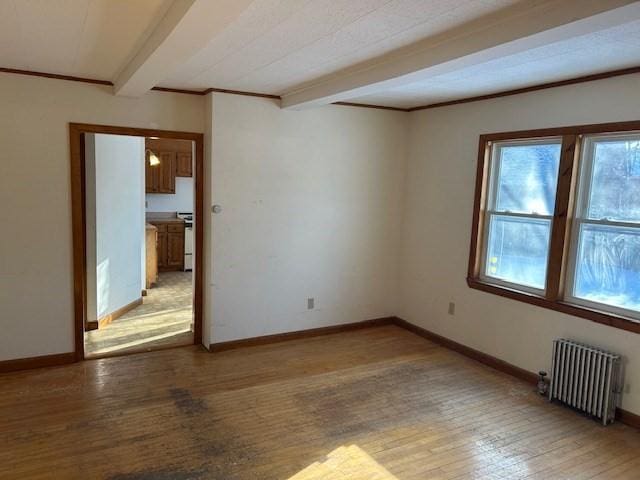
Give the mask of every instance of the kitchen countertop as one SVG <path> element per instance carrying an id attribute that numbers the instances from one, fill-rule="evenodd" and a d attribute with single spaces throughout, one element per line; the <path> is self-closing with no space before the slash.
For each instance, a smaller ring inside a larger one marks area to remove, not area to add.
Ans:
<path id="1" fill-rule="evenodd" d="M 182 218 L 177 218 L 175 213 L 166 213 L 162 212 L 156 213 L 150 212 L 146 214 L 146 223 L 173 223 L 184 224 L 185 222 Z"/>
<path id="2" fill-rule="evenodd" d="M 146 221 L 151 224 L 158 223 L 169 223 L 182 224 L 186 222 L 182 219 L 176 218 L 153 218 L 147 217 Z"/>

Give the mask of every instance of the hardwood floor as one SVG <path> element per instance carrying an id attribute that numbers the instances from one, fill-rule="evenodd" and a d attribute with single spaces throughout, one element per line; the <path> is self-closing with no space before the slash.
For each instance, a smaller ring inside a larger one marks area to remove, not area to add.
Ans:
<path id="1" fill-rule="evenodd" d="M 156 287 L 148 289 L 148 295 L 143 298 L 143 303 L 104 327 L 85 333 L 85 358 L 98 358 L 123 354 L 125 353 L 150 351 L 170 346 L 193 345 L 193 303 L 192 272 L 172 271 L 159 273 Z"/>
<path id="2" fill-rule="evenodd" d="M 526 384 L 445 349 L 398 327 L 387 326 L 212 354 L 192 347 L 95 360 L 62 367 L 0 375 L 0 478 L 147 480 L 221 479 L 306 480 L 521 479 L 638 479 L 640 475 L 640 433 L 619 423 L 605 428 L 567 409 L 547 403 Z"/>

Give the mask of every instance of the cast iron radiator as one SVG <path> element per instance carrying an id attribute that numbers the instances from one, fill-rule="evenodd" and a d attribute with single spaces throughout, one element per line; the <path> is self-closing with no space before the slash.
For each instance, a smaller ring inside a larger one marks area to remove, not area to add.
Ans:
<path id="1" fill-rule="evenodd" d="M 554 340 L 549 398 L 550 401 L 556 400 L 568 406 L 581 411 L 600 420 L 605 425 L 614 421 L 618 394 L 619 396 L 620 366 L 621 357 L 594 347 L 563 339 Z"/>

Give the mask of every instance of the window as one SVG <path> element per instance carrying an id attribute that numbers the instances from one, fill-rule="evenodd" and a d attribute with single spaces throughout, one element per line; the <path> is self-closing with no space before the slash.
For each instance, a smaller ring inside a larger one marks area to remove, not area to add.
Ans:
<path id="1" fill-rule="evenodd" d="M 493 145 L 490 169 L 490 189 L 486 220 L 487 239 L 485 243 L 483 278 L 507 285 L 519 286 L 524 289 L 543 293 L 545 288 L 550 236 L 554 209 L 561 144 L 561 139 L 497 143 Z"/>
<path id="2" fill-rule="evenodd" d="M 640 161 L 640 133 L 633 135 L 617 135 L 585 137 L 582 149 L 576 218 L 574 222 L 572 252 L 571 258 L 573 262 L 570 298 L 577 303 L 592 306 L 605 305 L 615 312 L 632 315 L 640 313 L 640 179 L 636 166 Z"/>
<path id="3" fill-rule="evenodd" d="M 468 282 L 471 287 L 561 311 L 640 333 L 640 122 L 623 123 L 485 135 L 481 136 Z"/>

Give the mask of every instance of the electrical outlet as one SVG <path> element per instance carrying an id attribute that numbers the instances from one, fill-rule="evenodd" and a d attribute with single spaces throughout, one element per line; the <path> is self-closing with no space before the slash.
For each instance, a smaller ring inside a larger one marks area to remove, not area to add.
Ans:
<path id="1" fill-rule="evenodd" d="M 453 302 L 449 302 L 448 310 L 448 314 L 451 315 L 455 315 L 455 303 Z"/>
<path id="2" fill-rule="evenodd" d="M 308 298 L 307 301 L 307 309 L 310 310 L 314 309 L 315 299 L 313 298 Z"/>

